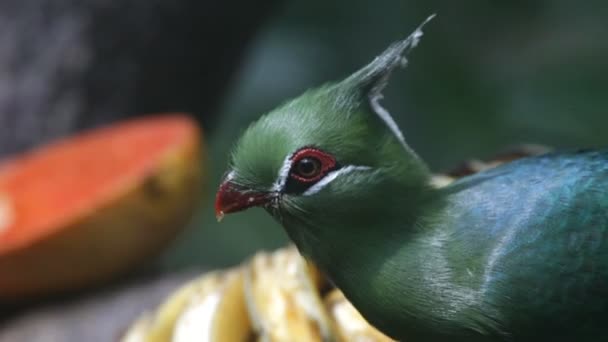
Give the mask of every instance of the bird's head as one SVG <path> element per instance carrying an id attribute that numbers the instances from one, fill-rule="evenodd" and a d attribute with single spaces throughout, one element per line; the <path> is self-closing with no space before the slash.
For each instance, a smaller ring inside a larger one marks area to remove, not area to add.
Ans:
<path id="1" fill-rule="evenodd" d="M 428 171 L 425 165 L 406 144 L 401 132 L 388 112 L 380 106 L 381 92 L 394 68 L 405 65 L 405 56 L 418 42 L 422 32 L 420 27 L 406 39 L 395 43 L 370 63 L 342 81 L 311 90 L 264 115 L 247 129 L 234 148 L 229 169 L 217 192 L 216 213 L 219 219 L 226 214 L 257 206 L 264 207 L 287 227 L 294 224 L 316 227 L 347 217 L 351 220 L 373 219 L 374 209 L 393 207 L 389 194 L 399 191 L 410 191 L 414 193 L 427 184 Z"/>

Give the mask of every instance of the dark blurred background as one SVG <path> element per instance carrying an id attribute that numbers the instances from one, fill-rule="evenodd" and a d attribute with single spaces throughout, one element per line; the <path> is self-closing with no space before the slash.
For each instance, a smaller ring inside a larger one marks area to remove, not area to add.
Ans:
<path id="1" fill-rule="evenodd" d="M 305 1 L 156 1 L 64 0 L 48 1 L 0 2 L 0 155 L 6 156 L 81 129 L 148 112 L 187 111 L 195 114 L 206 133 L 211 174 L 206 205 L 189 228 L 158 262 L 164 270 L 198 266 L 219 267 L 236 263 L 260 248 L 275 248 L 287 243 L 283 231 L 261 209 L 231 216 L 218 225 L 211 210 L 214 190 L 226 165 L 229 148 L 249 123 L 281 102 L 323 82 L 340 79 L 372 59 L 392 41 L 406 37 L 426 16 L 437 12 L 438 16 L 426 29 L 424 39 L 411 56 L 409 68 L 394 75 L 384 103 L 401 126 L 408 141 L 438 172 L 471 157 L 485 157 L 504 147 L 526 141 L 559 147 L 607 146 L 608 106 L 608 6 L 602 1 L 437 1 L 363 0 Z"/>

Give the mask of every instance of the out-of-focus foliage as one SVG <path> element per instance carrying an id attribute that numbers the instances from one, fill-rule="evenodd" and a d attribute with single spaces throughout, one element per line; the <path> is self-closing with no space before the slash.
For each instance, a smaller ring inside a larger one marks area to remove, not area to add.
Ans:
<path id="1" fill-rule="evenodd" d="M 421 45 L 413 52 L 407 69 L 395 75 L 387 91 L 384 103 L 401 126 L 408 141 L 437 171 L 468 158 L 486 156 L 506 146 L 523 142 L 534 142 L 563 148 L 607 146 L 608 107 L 608 6 L 601 0 L 578 2 L 561 0 L 549 1 L 453 1 L 345 0 L 325 1 L 288 1 L 255 40 L 225 102 L 218 126 L 209 138 L 212 167 L 211 184 L 217 184 L 225 168 L 231 145 L 251 121 L 281 102 L 323 82 L 340 79 L 370 60 L 392 41 L 406 36 L 428 15 L 436 12 L 439 16 L 427 26 Z M 210 205 L 215 192 L 212 185 L 206 210 L 164 259 L 164 263 L 172 266 L 204 263 L 218 266 L 237 262 L 257 249 L 277 247 L 286 242 L 282 229 L 261 209 L 229 216 L 220 224 L 216 223 Z"/>

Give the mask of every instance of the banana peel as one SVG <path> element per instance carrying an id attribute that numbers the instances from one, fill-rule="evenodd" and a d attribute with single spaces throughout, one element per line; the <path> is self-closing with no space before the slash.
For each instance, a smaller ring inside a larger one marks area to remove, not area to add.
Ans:
<path id="1" fill-rule="evenodd" d="M 357 336 L 356 341 L 379 342 L 391 341 L 367 323 L 346 300 L 336 288 L 324 297 L 323 290 L 327 285 L 319 270 L 300 256 L 295 247 L 290 246 L 271 253 L 259 252 L 248 262 L 237 268 L 209 273 L 191 281 L 176 291 L 154 312 L 146 313 L 133 323 L 121 340 L 123 342 L 199 342 L 248 341 L 281 342 L 351 341 L 353 336 Z"/>

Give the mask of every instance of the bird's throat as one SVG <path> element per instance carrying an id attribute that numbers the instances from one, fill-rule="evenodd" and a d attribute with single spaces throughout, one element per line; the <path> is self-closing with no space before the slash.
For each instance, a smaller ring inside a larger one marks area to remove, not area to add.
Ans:
<path id="1" fill-rule="evenodd" d="M 439 244 L 442 226 L 435 224 L 443 203 L 441 196 L 431 200 L 427 199 L 398 210 L 388 206 L 376 215 L 373 224 L 344 217 L 342 225 L 336 223 L 314 226 L 285 222 L 286 231 L 303 255 L 317 264 L 321 269 L 367 319 L 372 318 L 374 325 L 390 334 L 400 333 L 390 330 L 396 326 L 402 326 L 409 331 L 421 329 L 420 335 L 435 328 L 423 326 L 429 322 L 440 322 L 444 317 L 428 317 L 429 313 L 438 312 L 436 309 L 445 305 L 440 297 L 428 290 L 430 286 L 435 286 L 438 291 L 452 291 L 451 284 L 434 283 L 434 273 L 441 274 L 442 245 Z M 407 199 L 401 199 L 401 203 L 407 203 Z"/>

